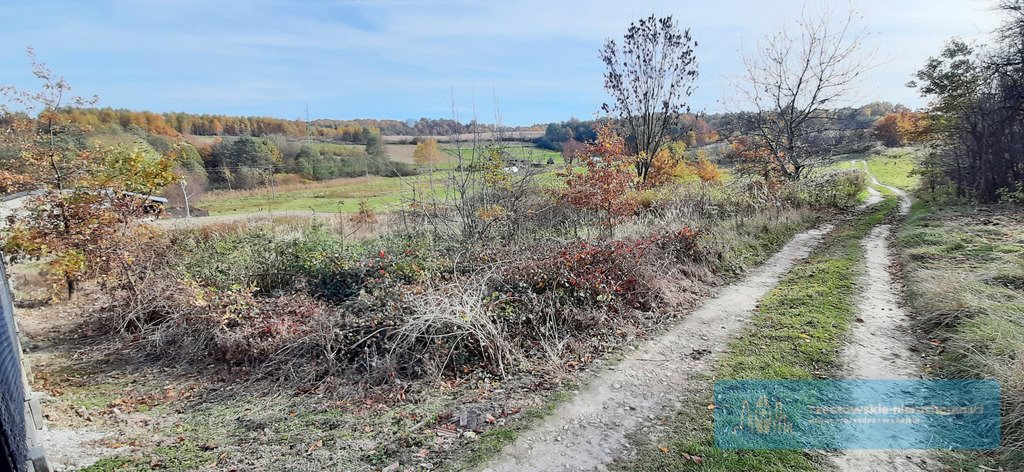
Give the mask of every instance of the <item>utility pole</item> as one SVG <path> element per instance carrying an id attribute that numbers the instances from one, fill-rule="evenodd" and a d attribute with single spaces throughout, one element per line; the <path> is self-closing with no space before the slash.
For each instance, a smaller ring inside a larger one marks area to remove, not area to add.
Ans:
<path id="1" fill-rule="evenodd" d="M 311 134 L 311 127 L 309 114 L 308 101 L 305 104 L 305 111 L 306 133 L 306 141 L 309 142 Z"/>

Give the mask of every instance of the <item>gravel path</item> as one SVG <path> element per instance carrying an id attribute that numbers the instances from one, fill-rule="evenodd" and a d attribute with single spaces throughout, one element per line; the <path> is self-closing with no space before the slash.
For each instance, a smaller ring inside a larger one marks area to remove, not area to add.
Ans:
<path id="1" fill-rule="evenodd" d="M 683 391 L 697 386 L 697 382 L 706 382 L 700 374 L 708 372 L 715 358 L 725 350 L 727 343 L 747 321 L 760 298 L 768 291 L 801 259 L 806 258 L 831 229 L 831 225 L 824 226 L 799 234 L 761 267 L 743 280 L 726 287 L 716 296 L 685 317 L 670 331 L 633 352 L 624 361 L 594 380 L 571 400 L 562 405 L 540 425 L 523 434 L 481 469 L 494 472 L 517 471 L 589 470 L 602 467 L 623 451 L 627 443 L 626 434 L 661 413 Z"/>
<path id="2" fill-rule="evenodd" d="M 67 429 L 45 429 L 37 432 L 37 437 L 46 452 L 46 456 L 50 466 L 54 472 L 73 470 L 88 467 L 102 458 L 116 454 L 119 451 L 101 445 L 100 441 L 109 435 L 103 432 L 80 429 L 71 430 Z"/>

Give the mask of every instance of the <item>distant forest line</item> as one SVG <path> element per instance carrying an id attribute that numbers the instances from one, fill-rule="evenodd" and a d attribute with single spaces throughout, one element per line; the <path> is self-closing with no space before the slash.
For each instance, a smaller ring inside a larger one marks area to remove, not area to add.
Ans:
<path id="1" fill-rule="evenodd" d="M 136 131 L 167 136 L 191 135 L 206 136 L 248 136 L 259 137 L 271 135 L 282 135 L 297 138 L 307 137 L 361 143 L 365 128 L 374 135 L 395 136 L 442 136 L 471 133 L 475 130 L 495 131 L 493 125 L 461 123 L 451 119 L 440 119 L 423 118 L 403 121 L 386 119 L 355 119 L 347 120 L 319 119 L 307 121 L 300 119 L 287 119 L 258 116 L 238 116 L 214 114 L 164 113 L 107 108 L 71 108 L 58 111 L 61 120 L 67 123 L 89 127 L 99 132 Z M 503 131 L 514 132 L 544 129 L 539 125 L 527 127 L 502 127 Z"/>

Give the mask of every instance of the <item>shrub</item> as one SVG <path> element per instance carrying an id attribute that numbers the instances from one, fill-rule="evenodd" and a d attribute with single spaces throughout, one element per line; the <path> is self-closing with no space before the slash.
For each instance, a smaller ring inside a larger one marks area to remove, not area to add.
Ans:
<path id="1" fill-rule="evenodd" d="M 581 241 L 565 245 L 543 257 L 511 267 L 505 274 L 496 290 L 500 292 L 516 293 L 551 294 L 564 299 L 569 304 L 601 304 L 610 307 L 624 307 L 645 310 L 650 310 L 657 296 L 654 286 L 649 279 L 651 275 L 645 272 L 644 262 L 649 262 L 647 258 L 656 255 L 660 258 L 670 256 L 682 262 L 698 258 L 697 233 L 687 227 L 675 232 L 657 233 L 648 238 L 625 241 L 613 241 L 597 245 Z"/>
<path id="2" fill-rule="evenodd" d="M 339 239 L 322 222 L 312 222 L 299 227 L 296 234 L 286 236 L 275 233 L 282 230 L 269 224 L 260 223 L 220 233 L 203 230 L 182 231 L 172 235 L 170 249 L 174 254 L 182 274 L 201 285 L 224 289 L 234 286 L 253 286 L 258 294 L 270 296 L 301 289 L 309 283 L 313 289 L 327 289 L 325 278 L 353 282 L 351 274 L 342 272 L 356 267 L 356 250 Z M 336 287 L 331 287 L 330 293 L 341 293 Z"/>
<path id="3" fill-rule="evenodd" d="M 693 165 L 694 172 L 702 181 L 707 182 L 721 183 L 722 179 L 722 172 L 718 166 L 705 158 L 701 158 L 695 163 Z"/>
<path id="4" fill-rule="evenodd" d="M 365 287 L 368 291 L 376 292 L 397 287 L 401 285 L 419 283 L 424 281 L 439 270 L 443 263 L 428 246 L 428 241 L 423 238 L 386 238 L 379 246 L 379 251 L 363 260 L 360 265 L 365 268 L 366 274 Z"/>
<path id="5" fill-rule="evenodd" d="M 867 183 L 865 173 L 855 170 L 843 170 L 830 172 L 797 181 L 786 183 L 780 190 L 779 198 L 785 202 L 795 206 L 802 206 L 821 209 L 852 207 L 857 204 L 857 196 L 866 189 Z"/>

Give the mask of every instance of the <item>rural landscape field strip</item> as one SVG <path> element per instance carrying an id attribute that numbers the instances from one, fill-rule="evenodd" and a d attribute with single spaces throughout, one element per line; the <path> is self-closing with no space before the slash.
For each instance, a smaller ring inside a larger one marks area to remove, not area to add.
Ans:
<path id="1" fill-rule="evenodd" d="M 707 371 L 735 333 L 741 329 L 760 299 L 801 259 L 807 257 L 832 229 L 832 225 L 826 224 L 796 236 L 760 268 L 741 281 L 724 288 L 719 295 L 709 300 L 662 336 L 634 352 L 609 372 L 594 380 L 579 395 L 563 404 L 541 424 L 518 438 L 482 469 L 487 471 L 586 470 L 611 462 L 627 445 L 627 432 L 663 413 L 664 407 L 676 399 L 680 391 L 705 382 L 700 374 Z"/>

